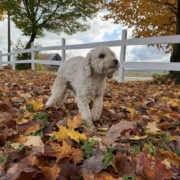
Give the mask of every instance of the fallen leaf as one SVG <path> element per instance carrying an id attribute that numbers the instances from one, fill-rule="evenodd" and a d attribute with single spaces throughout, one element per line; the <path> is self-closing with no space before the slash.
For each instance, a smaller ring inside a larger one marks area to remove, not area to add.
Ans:
<path id="1" fill-rule="evenodd" d="M 60 169 L 57 164 L 53 164 L 55 165 L 51 168 L 46 166 L 42 168 L 42 173 L 44 176 L 46 180 L 56 180 L 56 179 L 58 176 L 60 172 Z"/>
<path id="2" fill-rule="evenodd" d="M 109 145 L 113 143 L 120 135 L 123 130 L 132 129 L 134 128 L 134 123 L 132 122 L 124 121 L 120 121 L 122 122 L 117 123 L 119 124 L 113 125 L 111 127 L 104 137 L 103 136 L 102 142 L 107 145 Z"/>
<path id="3" fill-rule="evenodd" d="M 91 170 L 91 172 L 96 172 L 94 173 L 100 172 L 103 168 L 103 161 L 104 155 L 100 149 L 99 147 L 97 148 L 96 148 L 93 154 L 93 156 L 88 159 L 85 160 L 82 166 L 82 167 L 86 169 Z"/>

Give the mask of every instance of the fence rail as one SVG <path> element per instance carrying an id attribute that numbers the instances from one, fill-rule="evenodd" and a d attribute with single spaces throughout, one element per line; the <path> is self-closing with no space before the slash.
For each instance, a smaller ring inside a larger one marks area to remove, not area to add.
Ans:
<path id="1" fill-rule="evenodd" d="M 101 42 L 91 43 L 85 44 L 67 45 L 65 44 L 65 40 L 66 39 L 62 38 L 62 45 L 60 46 L 38 47 L 34 47 L 33 43 L 31 44 L 31 48 L 29 49 L 18 51 L 13 50 L 13 52 L 9 53 L 4 53 L 3 55 L 1 50 L 0 53 L 0 67 L 1 69 L 3 64 L 11 64 L 13 65 L 13 69 L 15 69 L 15 64 L 24 63 L 31 63 L 31 69 L 34 70 L 35 68 L 34 64 L 40 64 L 61 65 L 65 60 L 65 51 L 67 50 L 88 49 L 103 45 L 105 46 L 112 47 L 121 47 L 120 58 L 120 64 L 118 80 L 119 82 L 123 82 L 124 80 L 124 68 L 146 69 L 146 70 L 150 69 L 151 70 L 169 70 L 180 71 L 180 63 L 176 63 L 148 62 L 127 62 L 125 61 L 126 53 L 126 46 L 134 45 L 138 45 L 159 44 L 180 44 L 180 35 L 169 36 L 155 37 L 139 38 L 127 39 L 127 30 L 123 29 L 125 30 L 122 30 L 122 39 L 120 40 Z M 40 51 L 49 51 L 52 50 L 61 50 L 62 52 L 62 61 L 42 60 L 35 60 L 35 52 Z M 31 53 L 31 59 L 29 60 L 19 60 L 17 62 L 15 56 L 18 54 L 27 53 L 27 52 Z M 3 62 L 2 59 L 3 56 L 13 56 L 12 61 L 9 61 Z"/>

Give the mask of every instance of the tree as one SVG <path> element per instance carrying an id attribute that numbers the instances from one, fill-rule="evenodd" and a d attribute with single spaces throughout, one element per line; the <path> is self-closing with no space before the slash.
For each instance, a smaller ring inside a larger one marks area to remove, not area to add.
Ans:
<path id="1" fill-rule="evenodd" d="M 104 20 L 113 19 L 115 24 L 121 23 L 129 28 L 134 26 L 133 35 L 135 37 L 144 37 L 159 36 L 176 35 L 180 34 L 180 0 L 119 0 L 113 1 L 107 1 L 105 5 L 109 13 L 103 17 Z M 172 46 L 170 45 L 165 46 L 161 45 L 157 45 L 158 48 L 167 49 L 168 51 L 172 48 L 172 52 L 170 62 L 180 62 L 180 44 L 176 44 Z M 171 71 L 172 76 L 176 83 L 180 83 L 180 72 L 175 71 Z"/>
<path id="2" fill-rule="evenodd" d="M 5 7 L 5 8 L 10 10 L 12 19 L 16 26 L 18 28 L 22 31 L 24 36 L 29 36 L 30 38 L 28 42 L 24 48 L 30 48 L 32 42 L 37 38 L 43 37 L 45 35 L 45 31 L 49 31 L 54 33 L 58 33 L 64 32 L 70 35 L 79 32 L 85 31 L 90 27 L 85 23 L 89 18 L 93 18 L 98 10 L 99 1 L 93 0 L 77 0 L 79 1 L 71 0 L 0 0 L 0 7 L 2 3 Z"/>

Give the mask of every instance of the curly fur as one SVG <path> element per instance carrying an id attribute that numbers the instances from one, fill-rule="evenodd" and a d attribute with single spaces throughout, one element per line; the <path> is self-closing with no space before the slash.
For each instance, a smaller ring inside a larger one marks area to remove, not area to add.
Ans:
<path id="1" fill-rule="evenodd" d="M 68 60 L 63 64 L 59 68 L 52 90 L 52 96 L 47 100 L 46 106 L 50 106 L 54 104 L 61 105 L 65 100 L 67 94 L 69 90 L 73 92 L 77 104 L 80 112 L 82 114 L 82 118 L 85 120 L 87 125 L 89 126 L 93 125 L 93 121 L 99 120 L 101 114 L 103 103 L 103 95 L 105 88 L 106 78 L 112 78 L 113 74 L 119 67 L 119 63 L 116 58 L 114 53 L 109 48 L 104 46 L 101 46 L 91 50 L 87 55 L 86 58 L 80 56 L 72 58 Z M 93 103 L 93 107 L 90 112 L 89 103 L 92 98 L 94 99 Z"/>

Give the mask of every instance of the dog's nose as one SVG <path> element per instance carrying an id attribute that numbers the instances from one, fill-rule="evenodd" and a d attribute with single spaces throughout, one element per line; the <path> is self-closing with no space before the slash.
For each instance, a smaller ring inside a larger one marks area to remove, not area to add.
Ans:
<path id="1" fill-rule="evenodd" d="M 117 59 L 113 59 L 113 63 L 116 65 L 119 63 Z"/>

